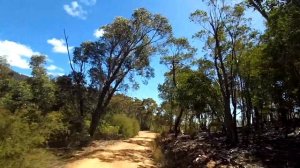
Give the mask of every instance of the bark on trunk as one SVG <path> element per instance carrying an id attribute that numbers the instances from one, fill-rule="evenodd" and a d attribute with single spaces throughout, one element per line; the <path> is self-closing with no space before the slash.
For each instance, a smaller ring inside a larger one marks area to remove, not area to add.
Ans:
<path id="1" fill-rule="evenodd" d="M 175 121 L 174 130 L 175 133 L 175 137 L 177 137 L 180 131 L 179 127 L 180 127 L 181 120 L 184 110 L 183 108 L 180 108 L 180 112 Z"/>
<path id="2" fill-rule="evenodd" d="M 216 42 L 215 57 L 214 62 L 218 77 L 218 81 L 219 81 L 224 104 L 224 123 L 226 130 L 226 135 L 227 141 L 233 145 L 235 145 L 237 142 L 237 136 L 234 125 L 233 120 L 231 113 L 230 104 L 230 92 L 229 88 L 228 77 L 225 66 L 223 62 L 223 60 L 221 48 L 220 43 L 218 37 L 218 35 L 216 35 L 215 38 Z M 220 66 L 219 68 L 218 61 L 220 62 Z M 221 73 L 220 71 L 221 68 Z"/>
<path id="3" fill-rule="evenodd" d="M 92 115 L 92 120 L 90 125 L 89 132 L 90 136 L 93 137 L 99 124 L 100 119 L 102 114 L 104 113 L 104 109 L 101 107 L 99 105 Z"/>
<path id="4" fill-rule="evenodd" d="M 259 128 L 260 122 L 260 117 L 258 108 L 256 106 L 254 107 L 255 121 L 255 131 L 258 132 L 259 132 L 259 130 L 260 126 Z"/>

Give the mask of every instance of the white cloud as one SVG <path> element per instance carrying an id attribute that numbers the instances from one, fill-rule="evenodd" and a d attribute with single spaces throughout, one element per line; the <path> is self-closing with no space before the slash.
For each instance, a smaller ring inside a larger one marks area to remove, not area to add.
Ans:
<path id="1" fill-rule="evenodd" d="M 52 64 L 53 65 L 49 65 L 48 67 L 45 68 L 49 71 L 56 71 L 54 70 L 61 71 L 65 71 L 63 69 Z"/>
<path id="2" fill-rule="evenodd" d="M 9 64 L 12 66 L 24 69 L 29 69 L 29 60 L 32 55 L 40 55 L 40 53 L 32 50 L 30 47 L 16 42 L 7 40 L 3 40 L 5 41 L 0 41 L 0 52 L 1 56 L 5 56 Z"/>
<path id="3" fill-rule="evenodd" d="M 51 75 L 57 77 L 58 76 L 62 76 L 66 74 L 59 72 L 48 72 L 48 75 Z"/>
<path id="4" fill-rule="evenodd" d="M 52 63 L 55 62 L 51 59 L 46 55 L 46 62 Z"/>
<path id="5" fill-rule="evenodd" d="M 80 2 L 88 6 L 92 6 L 96 4 L 97 0 L 80 0 Z"/>
<path id="6" fill-rule="evenodd" d="M 55 77 L 59 76 L 63 76 L 64 75 L 63 71 L 64 73 L 64 69 L 56 66 L 57 65 L 50 64 L 52 65 L 50 65 L 46 67 L 47 71 L 47 74 Z"/>
<path id="7" fill-rule="evenodd" d="M 71 4 L 65 4 L 63 7 L 66 12 L 70 15 L 74 17 L 77 17 L 81 19 L 86 19 L 87 11 L 84 10 L 80 4 L 76 1 L 72 1 Z"/>
<path id="8" fill-rule="evenodd" d="M 95 30 L 93 35 L 97 38 L 102 37 L 104 33 L 104 30 L 102 29 L 97 29 Z"/>
<path id="9" fill-rule="evenodd" d="M 47 42 L 49 44 L 53 46 L 53 47 L 52 51 L 56 53 L 60 53 L 65 54 L 67 53 L 67 47 L 65 41 L 63 39 L 59 39 L 53 38 L 52 39 L 48 39 Z M 71 49 L 74 47 L 70 46 L 69 45 L 69 49 Z"/>

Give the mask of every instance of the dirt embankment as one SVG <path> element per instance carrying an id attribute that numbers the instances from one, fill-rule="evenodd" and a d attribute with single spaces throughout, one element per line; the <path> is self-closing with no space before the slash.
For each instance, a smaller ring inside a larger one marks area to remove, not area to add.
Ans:
<path id="1" fill-rule="evenodd" d="M 157 134 L 151 132 L 145 131 L 140 131 L 138 135 L 133 138 L 127 140 L 117 141 L 113 141 L 112 144 L 107 145 L 103 146 L 99 145 L 96 143 L 82 152 L 77 154 L 75 158 L 64 166 L 64 168 L 153 168 L 157 167 L 153 161 L 151 144 L 152 144 Z"/>

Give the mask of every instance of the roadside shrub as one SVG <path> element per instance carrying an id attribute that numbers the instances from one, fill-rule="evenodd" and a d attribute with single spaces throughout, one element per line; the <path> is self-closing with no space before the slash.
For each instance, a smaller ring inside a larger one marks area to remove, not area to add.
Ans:
<path id="1" fill-rule="evenodd" d="M 131 117 L 133 129 L 133 136 L 137 135 L 140 130 L 140 126 L 138 120 L 136 119 L 132 119 Z"/>
<path id="2" fill-rule="evenodd" d="M 120 114 L 115 114 L 114 116 L 113 114 L 111 121 L 112 125 L 119 127 L 119 134 L 121 134 L 126 138 L 132 137 L 138 134 L 138 132 L 140 129 L 140 127 L 138 121 L 136 119 L 127 117 L 126 115 Z"/>
<path id="3" fill-rule="evenodd" d="M 52 154 L 41 148 L 46 140 L 45 136 L 41 134 L 40 128 L 34 124 L 30 124 L 25 120 L 17 115 L 13 115 L 5 110 L 0 110 L 0 163 L 1 167 L 6 168 L 29 168 L 50 167 L 50 164 L 55 158 Z"/>
<path id="4" fill-rule="evenodd" d="M 118 126 L 114 126 L 110 124 L 105 122 L 106 123 L 103 123 L 101 124 L 99 129 L 100 133 L 106 135 L 111 136 L 118 135 L 119 133 L 119 131 L 120 127 Z"/>
<path id="5" fill-rule="evenodd" d="M 153 158 L 155 162 L 160 166 L 158 167 L 166 167 L 167 163 L 166 165 L 166 159 L 163 153 L 161 146 L 161 141 L 162 137 L 161 136 L 157 136 L 151 144 L 152 149 L 153 153 L 151 154 L 153 154 Z"/>
<path id="6" fill-rule="evenodd" d="M 49 147 L 66 147 L 68 143 L 68 139 L 69 133 L 67 125 L 63 121 L 64 116 L 63 116 L 62 112 L 55 112 L 57 111 L 47 114 L 46 116 L 43 120 L 43 124 L 44 122 L 42 129 L 44 130 L 43 133 L 47 138 L 47 143 Z"/>
<path id="7" fill-rule="evenodd" d="M 150 131 L 152 131 L 160 134 L 164 132 L 168 132 L 169 130 L 169 126 L 163 125 L 154 124 L 150 127 Z"/>

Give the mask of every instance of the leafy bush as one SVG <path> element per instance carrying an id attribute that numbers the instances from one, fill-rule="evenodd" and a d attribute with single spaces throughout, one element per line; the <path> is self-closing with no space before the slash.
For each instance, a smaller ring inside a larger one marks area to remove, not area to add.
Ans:
<path id="1" fill-rule="evenodd" d="M 119 133 L 123 135 L 126 138 L 132 137 L 138 134 L 138 132 L 140 129 L 140 127 L 138 121 L 136 119 L 127 117 L 126 115 L 120 114 L 116 114 L 112 116 L 111 121 L 112 125 L 115 126 L 119 127 Z"/>
<path id="2" fill-rule="evenodd" d="M 67 146 L 68 142 L 69 132 L 67 127 L 63 121 L 64 116 L 63 115 L 61 112 L 52 112 L 48 114 L 47 114 L 45 118 L 43 119 L 43 123 L 44 123 L 41 128 L 43 133 L 46 138 L 47 136 L 47 143 L 49 147 L 63 147 Z"/>
<path id="3" fill-rule="evenodd" d="M 108 115 L 101 121 L 100 125 L 97 130 L 94 137 L 95 139 L 99 139 L 112 140 L 121 139 L 122 137 L 123 136 L 119 133 L 120 127 L 118 126 L 116 126 L 111 123 L 111 116 Z"/>
<path id="4" fill-rule="evenodd" d="M 168 132 L 169 130 L 169 126 L 163 125 L 153 124 L 152 126 L 151 124 L 150 131 L 152 131 L 157 133 L 161 133 L 160 134 L 164 132 Z"/>
<path id="5" fill-rule="evenodd" d="M 138 120 L 136 119 L 131 119 L 132 121 L 133 130 L 133 134 L 134 136 L 137 135 L 140 130 L 140 126 Z"/>
<path id="6" fill-rule="evenodd" d="M 1 167 L 8 168 L 14 168 L 16 167 L 27 168 L 49 167 L 50 163 L 54 160 L 54 156 L 45 150 L 40 148 L 44 143 L 46 141 L 47 137 L 40 133 L 42 128 L 34 124 L 29 123 L 18 115 L 13 115 L 10 113 L 0 109 L 0 163 Z"/>
<path id="7" fill-rule="evenodd" d="M 29 104 L 31 104 L 32 94 L 30 89 L 30 85 L 23 81 L 9 80 L 7 82 L 6 91 L 7 93 L 3 95 L 0 100 L 0 105 L 4 107 L 12 112 L 14 112 L 18 109 L 20 109 L 25 106 Z"/>
<path id="8" fill-rule="evenodd" d="M 114 126 L 107 123 L 102 123 L 100 126 L 99 130 L 102 134 L 110 136 L 111 135 L 117 135 L 119 132 L 120 127 L 118 126 Z"/>
<path id="9" fill-rule="evenodd" d="M 157 136 L 154 140 L 155 141 L 151 142 L 151 145 L 153 153 L 151 154 L 153 154 L 153 158 L 155 162 L 159 164 L 160 167 L 166 167 L 166 161 L 160 144 L 161 142 L 162 137 L 161 136 Z"/>

